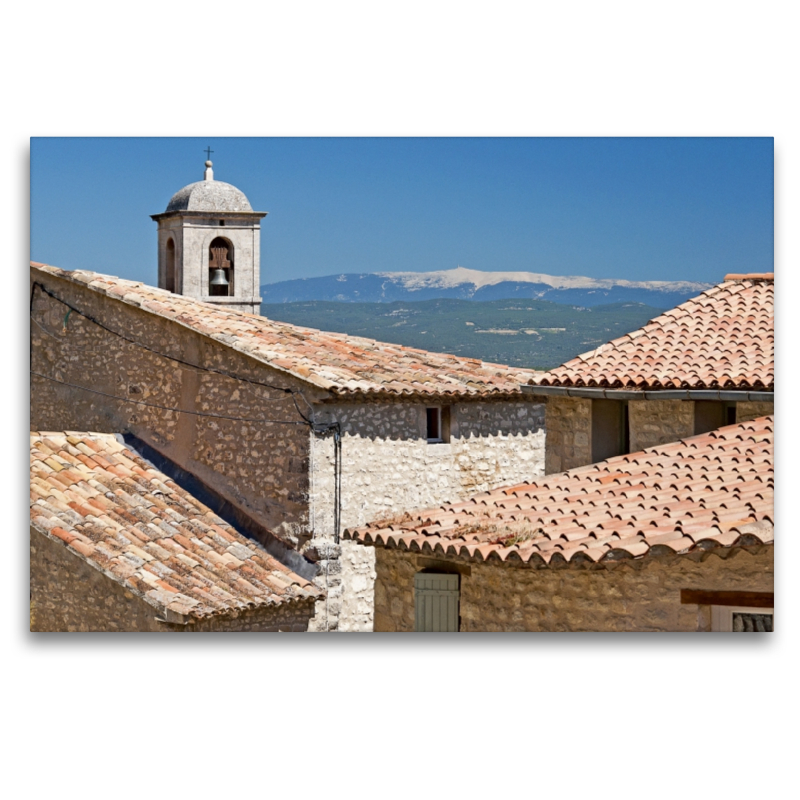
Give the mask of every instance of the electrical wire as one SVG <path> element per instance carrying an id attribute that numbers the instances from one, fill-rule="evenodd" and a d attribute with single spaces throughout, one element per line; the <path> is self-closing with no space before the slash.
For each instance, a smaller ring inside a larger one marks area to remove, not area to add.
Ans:
<path id="1" fill-rule="evenodd" d="M 310 423 L 297 421 L 277 420 L 262 418 L 247 418 L 181 409 L 118 396 L 87 387 L 56 379 L 31 370 L 31 374 L 58 384 L 67 386 L 112 399 L 125 403 L 131 403 L 157 409 L 196 416 L 257 423 L 262 422 L 279 424 L 305 426 Z"/>
<path id="2" fill-rule="evenodd" d="M 60 340 L 33 317 L 35 293 L 37 287 L 44 293 L 112 335 L 165 359 L 170 360 L 196 371 L 217 374 L 237 381 L 278 391 L 290 395 L 296 410 L 303 422 L 239 417 L 175 408 L 105 393 L 98 390 L 56 379 L 33 371 L 33 347 L 30 354 L 30 373 L 45 380 L 122 402 L 178 413 L 188 414 L 193 416 L 255 423 L 259 422 L 288 425 L 308 425 L 314 434 L 324 436 L 332 432 L 334 436 L 334 524 L 333 537 L 336 544 L 340 542 L 341 512 L 342 449 L 341 428 L 339 422 L 317 423 L 313 420 L 314 408 L 301 391 L 235 375 L 223 370 L 194 364 L 178 357 L 169 355 L 115 331 L 97 319 L 65 301 L 36 280 L 32 285 L 30 300 L 30 317 L 42 331 L 61 345 L 76 347 Z M 325 624 L 328 631 L 328 559 L 326 559 L 325 572 L 326 587 L 325 608 Z M 303 414 L 297 402 L 298 395 L 309 408 L 310 418 Z M 68 321 L 69 311 L 65 318 L 64 329 Z"/>
<path id="3" fill-rule="evenodd" d="M 31 321 L 47 336 L 54 340 L 59 346 L 68 348 L 83 353 L 89 353 L 100 356 L 107 356 L 109 352 L 96 350 L 95 348 L 86 348 L 75 345 L 62 339 L 47 329 L 44 325 L 31 316 Z M 286 402 L 290 398 L 282 397 L 270 398 L 256 397 L 257 402 L 264 403 Z M 181 365 L 186 371 L 199 375 L 205 371 L 204 368 L 195 368 Z M 253 393 L 254 389 L 250 387 L 244 387 Z"/>
<path id="4" fill-rule="evenodd" d="M 300 395 L 313 414 L 313 407 L 300 391 L 293 389 L 235 375 L 225 370 L 197 365 L 176 356 L 169 355 L 129 337 L 109 327 L 99 320 L 67 302 L 38 282 L 34 282 L 31 295 L 31 318 L 33 318 L 33 312 L 34 290 L 38 287 L 41 291 L 99 327 L 121 339 L 159 356 L 199 371 L 217 374 L 236 380 L 286 393 L 291 395 L 298 415 L 309 424 L 313 424 L 312 420 L 305 416 L 300 410 L 295 398 L 296 393 Z"/>

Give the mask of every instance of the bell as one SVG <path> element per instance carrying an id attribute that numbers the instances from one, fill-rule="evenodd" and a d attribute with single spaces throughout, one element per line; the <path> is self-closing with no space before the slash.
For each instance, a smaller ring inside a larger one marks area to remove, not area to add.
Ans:
<path id="1" fill-rule="evenodd" d="M 221 268 L 213 270 L 213 275 L 210 284 L 212 286 L 229 286 L 229 282 L 225 274 L 225 270 Z"/>

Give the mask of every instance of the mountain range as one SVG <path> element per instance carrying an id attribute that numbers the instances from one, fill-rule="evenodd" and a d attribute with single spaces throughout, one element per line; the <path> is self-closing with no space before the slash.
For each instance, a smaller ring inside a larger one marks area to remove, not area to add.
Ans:
<path id="1" fill-rule="evenodd" d="M 429 272 L 399 272 L 353 273 L 290 280 L 265 284 L 260 287 L 264 303 L 272 304 L 316 301 L 320 300 L 355 303 L 383 303 L 451 299 L 486 301 L 513 299 L 540 300 L 588 308 L 613 303 L 641 303 L 652 307 L 666 309 L 679 304 L 709 288 L 712 284 L 689 281 L 633 281 L 618 279 L 598 279 L 580 276 L 557 276 L 528 272 L 489 272 L 459 267 L 454 269 Z"/>

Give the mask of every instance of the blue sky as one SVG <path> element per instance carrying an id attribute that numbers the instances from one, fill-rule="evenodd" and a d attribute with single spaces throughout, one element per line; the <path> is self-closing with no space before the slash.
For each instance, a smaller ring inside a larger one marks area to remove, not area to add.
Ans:
<path id="1" fill-rule="evenodd" d="M 637 280 L 721 280 L 726 272 L 773 270 L 773 139 L 764 138 L 32 138 L 31 142 L 31 258 L 69 269 L 86 269 L 156 283 L 156 226 L 148 215 L 163 211 L 173 193 L 202 177 L 205 147 L 211 145 L 216 179 L 234 184 L 246 194 L 255 210 L 270 212 L 262 224 L 262 283 L 347 272 L 425 271 L 463 267 L 494 271 L 516 270 Z"/>

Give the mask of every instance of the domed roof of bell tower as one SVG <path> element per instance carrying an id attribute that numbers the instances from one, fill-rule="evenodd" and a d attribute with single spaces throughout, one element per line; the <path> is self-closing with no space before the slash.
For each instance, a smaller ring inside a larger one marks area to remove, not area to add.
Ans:
<path id="1" fill-rule="evenodd" d="M 211 161 L 205 161 L 205 168 L 204 180 L 189 184 L 173 195 L 166 208 L 167 213 L 177 211 L 215 212 L 252 212 L 253 210 L 245 194 L 231 184 L 214 180 Z"/>

